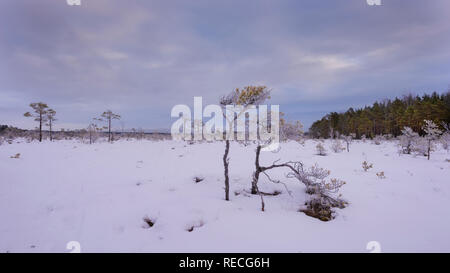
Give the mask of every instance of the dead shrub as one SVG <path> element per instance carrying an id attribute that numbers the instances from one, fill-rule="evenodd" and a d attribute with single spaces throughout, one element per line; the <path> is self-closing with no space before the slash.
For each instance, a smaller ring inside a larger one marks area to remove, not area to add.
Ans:
<path id="1" fill-rule="evenodd" d="M 145 223 L 143 227 L 144 228 L 149 228 L 153 227 L 156 222 L 156 220 L 154 219 L 152 219 L 147 216 L 146 215 L 143 219 L 143 220 Z"/>

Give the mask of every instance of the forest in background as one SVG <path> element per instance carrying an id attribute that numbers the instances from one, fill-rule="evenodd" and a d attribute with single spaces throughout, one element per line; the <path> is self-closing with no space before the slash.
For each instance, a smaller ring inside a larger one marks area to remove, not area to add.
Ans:
<path id="1" fill-rule="evenodd" d="M 442 94 L 434 92 L 430 95 L 426 94 L 422 96 L 406 95 L 401 98 L 396 98 L 393 100 L 387 99 L 375 102 L 372 106 L 356 109 L 350 108 L 345 112 L 342 113 L 332 112 L 326 115 L 321 119 L 314 122 L 309 130 L 311 136 L 317 138 L 326 138 L 344 135 L 355 134 L 358 139 L 363 136 L 372 138 L 377 135 L 385 135 L 389 134 L 395 137 L 401 135 L 401 130 L 405 127 L 410 127 L 416 132 L 423 134 L 422 126 L 424 125 L 424 120 L 431 120 L 440 126 L 450 123 L 450 90 Z"/>

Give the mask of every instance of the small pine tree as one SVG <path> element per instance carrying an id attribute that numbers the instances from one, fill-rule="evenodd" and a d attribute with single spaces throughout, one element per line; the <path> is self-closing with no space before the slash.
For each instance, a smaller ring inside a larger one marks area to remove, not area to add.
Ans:
<path id="1" fill-rule="evenodd" d="M 437 140 L 442 133 L 442 132 L 434 122 L 430 120 L 424 120 L 425 123 L 422 128 L 424 130 L 425 134 L 425 138 L 427 142 L 427 155 L 428 161 L 430 158 L 430 154 L 433 149 L 433 141 Z"/>
<path id="2" fill-rule="evenodd" d="M 403 153 L 406 154 L 411 154 L 412 146 L 414 142 L 415 139 L 419 136 L 418 133 L 414 132 L 410 127 L 404 127 L 404 128 L 401 132 L 403 133 L 402 134 L 400 138 L 400 143 L 402 150 Z"/>
<path id="3" fill-rule="evenodd" d="M 23 115 L 26 117 L 34 117 L 36 121 L 40 122 L 39 123 L 39 141 L 42 142 L 42 128 L 43 124 L 47 121 L 47 112 L 49 108 L 47 104 L 45 103 L 40 102 L 36 103 L 31 103 L 30 106 L 34 111 L 34 114 L 27 112 Z"/>
<path id="4" fill-rule="evenodd" d="M 48 109 L 46 115 L 46 121 L 47 121 L 46 125 L 50 127 L 49 128 L 50 141 L 53 141 L 53 124 L 57 119 L 55 118 L 56 112 L 56 111 L 52 109 Z"/>
<path id="5" fill-rule="evenodd" d="M 442 126 L 444 129 L 444 131 L 440 138 L 442 146 L 445 150 L 448 150 L 450 145 L 450 124 L 447 124 L 443 122 L 442 125 Z"/>
<path id="6" fill-rule="evenodd" d="M 119 115 L 114 113 L 110 110 L 108 110 L 102 113 L 101 117 L 104 118 L 107 123 L 108 133 L 108 141 L 111 142 L 113 141 L 112 132 L 111 130 L 112 126 L 112 120 L 114 119 L 118 120 L 122 117 Z M 97 119 L 100 120 L 102 119 Z"/>

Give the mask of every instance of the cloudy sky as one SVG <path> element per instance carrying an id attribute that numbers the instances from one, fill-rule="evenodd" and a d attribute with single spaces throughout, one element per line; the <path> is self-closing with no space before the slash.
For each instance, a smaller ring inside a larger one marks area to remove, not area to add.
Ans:
<path id="1" fill-rule="evenodd" d="M 126 128 L 169 128 L 175 120 L 170 118 L 170 110 L 176 104 L 193 105 L 193 96 L 203 96 L 204 104 L 216 103 L 219 97 L 235 88 L 251 84 L 263 84 L 273 89 L 271 103 L 278 104 L 290 120 L 300 119 L 307 127 L 326 113 L 370 104 L 375 100 L 397 96 L 410 92 L 418 94 L 434 91 L 442 92 L 450 88 L 450 0 L 382 0 L 382 6 L 368 6 L 365 0 L 295 0 L 291 1 L 239 0 L 184 0 L 180 1 L 116 0 L 81 0 L 82 6 L 68 6 L 65 0 L 0 0 L 0 123 L 32 129 L 36 125 L 24 116 L 30 102 L 44 101 L 57 111 L 59 128 L 85 128 L 92 118 L 109 109 L 121 114 Z"/>

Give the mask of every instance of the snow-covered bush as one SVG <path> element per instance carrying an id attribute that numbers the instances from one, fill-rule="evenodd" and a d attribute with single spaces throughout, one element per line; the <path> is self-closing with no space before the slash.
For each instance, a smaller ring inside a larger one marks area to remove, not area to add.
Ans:
<path id="1" fill-rule="evenodd" d="M 450 146 L 450 125 L 445 123 L 442 123 L 444 130 L 443 134 L 441 136 L 440 141 L 443 148 L 443 149 L 448 150 Z"/>
<path id="2" fill-rule="evenodd" d="M 414 139 L 413 140 L 411 151 L 416 155 L 427 156 L 428 152 L 428 144 L 425 138 L 423 137 L 418 137 Z M 431 144 L 431 150 L 435 149 L 434 148 L 434 146 L 432 142 Z"/>
<path id="3" fill-rule="evenodd" d="M 380 145 L 385 139 L 385 137 L 381 135 L 376 135 L 373 139 L 373 143 L 376 145 Z"/>
<path id="4" fill-rule="evenodd" d="M 360 137 L 363 143 L 365 143 L 367 139 L 366 135 L 364 134 L 362 135 L 360 136 L 362 137 Z"/>
<path id="5" fill-rule="evenodd" d="M 326 150 L 322 143 L 320 141 L 316 146 L 316 150 L 318 155 L 325 156 L 326 154 Z"/>
<path id="6" fill-rule="evenodd" d="M 342 146 L 342 143 L 340 139 L 337 139 L 333 140 L 333 141 L 331 145 L 331 150 L 336 153 L 339 153 L 346 149 Z"/>
<path id="7" fill-rule="evenodd" d="M 327 181 L 326 178 L 330 175 L 330 171 L 319 167 L 315 165 L 305 170 L 302 163 L 296 162 L 292 168 L 293 172 L 288 173 L 287 177 L 296 178 L 306 186 L 306 193 L 312 196 L 305 203 L 306 208 L 301 210 L 303 212 L 308 215 L 319 219 L 323 221 L 328 221 L 334 219 L 332 208 L 338 207 L 339 208 L 344 208 L 348 202 L 340 199 L 341 195 L 337 195 L 339 190 L 347 182 L 333 178 Z"/>
<path id="8" fill-rule="evenodd" d="M 449 150 L 450 144 L 450 132 L 446 132 L 441 136 L 440 140 L 441 144 L 443 148 L 443 149 L 448 150 Z"/>
<path id="9" fill-rule="evenodd" d="M 401 131 L 402 133 L 402 135 L 400 137 L 400 144 L 402 152 L 402 153 L 406 154 L 410 154 L 411 153 L 413 144 L 415 139 L 419 137 L 418 133 L 414 132 L 410 127 L 403 127 L 405 128 Z"/>

